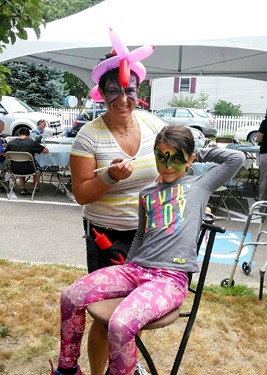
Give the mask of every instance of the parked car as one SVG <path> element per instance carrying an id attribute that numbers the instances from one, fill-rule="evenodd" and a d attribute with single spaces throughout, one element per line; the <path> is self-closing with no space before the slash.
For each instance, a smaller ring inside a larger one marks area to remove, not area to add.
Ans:
<path id="1" fill-rule="evenodd" d="M 93 111 L 94 110 L 91 109 L 87 110 L 83 110 L 77 117 L 73 122 L 72 127 L 68 134 L 68 137 L 76 137 L 77 134 L 84 124 L 88 122 L 93 120 Z M 190 128 L 193 134 L 195 142 L 196 147 L 202 147 L 205 145 L 206 139 L 202 132 L 199 130 L 194 128 Z M 95 118 L 98 117 L 107 111 L 107 109 L 105 108 L 97 108 L 95 111 Z M 162 121 L 166 123 L 166 125 L 170 123 L 164 118 L 161 118 Z"/>
<path id="2" fill-rule="evenodd" d="M 196 129 L 192 127 L 190 127 L 190 129 L 193 135 L 195 143 L 195 147 L 198 148 L 204 147 L 206 145 L 207 141 L 209 141 L 200 130 Z"/>
<path id="3" fill-rule="evenodd" d="M 208 113 L 203 109 L 192 108 L 172 107 L 165 107 L 153 113 L 159 117 L 163 118 L 172 124 L 183 125 L 189 126 L 199 130 L 204 134 L 204 136 L 208 138 L 215 137 L 217 133 L 217 130 L 215 126 L 215 120 L 210 113 Z"/>
<path id="4" fill-rule="evenodd" d="M 83 109 L 80 113 L 75 119 L 72 124 L 72 128 L 69 131 L 67 135 L 69 137 L 76 137 L 76 136 L 78 132 L 84 124 L 88 122 L 93 120 L 93 119 L 98 117 L 107 111 L 107 109 L 103 107 L 101 108 L 96 108 L 95 111 L 95 116 L 94 114 L 94 110 L 92 109 Z"/>
<path id="5" fill-rule="evenodd" d="M 30 131 L 36 127 L 39 120 L 43 119 L 47 122 L 46 131 L 50 136 L 61 134 L 63 130 L 61 124 L 61 117 L 56 116 L 34 111 L 34 110 L 21 100 L 17 98 L 9 96 L 2 96 L 0 103 L 0 119 L 4 120 L 5 126 L 4 134 L 11 136 L 17 136 L 21 128 L 26 128 L 30 130 Z"/>
<path id="6" fill-rule="evenodd" d="M 256 125 L 248 126 L 241 127 L 236 130 L 234 134 L 234 138 L 238 139 L 240 141 L 247 141 L 253 144 L 253 145 L 257 145 L 257 136 L 260 124 Z"/>

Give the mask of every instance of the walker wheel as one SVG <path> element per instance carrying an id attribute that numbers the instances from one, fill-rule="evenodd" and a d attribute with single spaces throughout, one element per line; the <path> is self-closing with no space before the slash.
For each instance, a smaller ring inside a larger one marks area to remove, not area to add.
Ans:
<path id="1" fill-rule="evenodd" d="M 243 262 L 242 267 L 243 272 L 245 275 L 249 275 L 251 272 L 251 265 L 248 263 L 247 262 Z"/>
<path id="2" fill-rule="evenodd" d="M 223 279 L 221 283 L 221 287 L 225 287 L 232 286 L 230 287 L 234 286 L 235 283 L 233 279 L 230 286 L 229 283 L 229 278 L 225 278 L 227 279 Z"/>

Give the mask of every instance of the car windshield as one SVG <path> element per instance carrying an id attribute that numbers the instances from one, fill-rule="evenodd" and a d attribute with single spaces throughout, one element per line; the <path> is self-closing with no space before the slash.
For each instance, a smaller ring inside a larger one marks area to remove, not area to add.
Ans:
<path id="1" fill-rule="evenodd" d="M 160 110 L 156 112 L 156 115 L 162 117 L 173 117 L 174 113 L 174 108 L 170 108 L 166 109 Z"/>
<path id="2" fill-rule="evenodd" d="M 177 118 L 186 118 L 193 117 L 193 115 L 186 109 L 178 109 L 180 108 L 176 109 L 175 116 Z"/>
<path id="3" fill-rule="evenodd" d="M 194 112 L 200 117 L 204 118 L 208 118 L 209 116 L 205 110 L 194 108 Z"/>
<path id="4" fill-rule="evenodd" d="M 84 103 L 83 105 L 86 110 L 90 110 L 91 109 L 93 110 L 94 108 L 98 109 L 102 109 L 105 108 L 105 103 L 103 102 L 99 103 L 95 103 L 92 99 L 87 99 Z"/>
<path id="5" fill-rule="evenodd" d="M 34 110 L 25 103 L 22 101 L 16 98 L 12 97 L 7 97 L 9 98 L 3 98 L 1 105 L 5 108 L 7 112 L 11 113 L 12 112 L 21 113 L 34 112 Z"/>

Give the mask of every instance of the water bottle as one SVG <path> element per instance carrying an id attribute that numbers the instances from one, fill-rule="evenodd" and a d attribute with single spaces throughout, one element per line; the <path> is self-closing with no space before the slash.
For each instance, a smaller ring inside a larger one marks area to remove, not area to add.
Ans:
<path id="1" fill-rule="evenodd" d="M 65 137 L 68 137 L 69 132 L 69 128 L 67 126 L 65 129 Z"/>

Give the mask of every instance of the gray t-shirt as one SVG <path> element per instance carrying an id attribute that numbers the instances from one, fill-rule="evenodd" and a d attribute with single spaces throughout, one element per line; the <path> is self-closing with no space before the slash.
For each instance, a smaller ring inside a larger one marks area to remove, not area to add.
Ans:
<path id="1" fill-rule="evenodd" d="M 139 199 L 139 224 L 137 232 L 127 257 L 126 262 L 132 261 L 141 266 L 155 268 L 161 268 L 191 272 L 198 272 L 197 256 L 196 252 L 198 236 L 207 205 L 211 194 L 218 188 L 234 176 L 245 161 L 245 156 L 243 152 L 239 151 L 230 150 L 223 148 L 213 148 L 209 149 L 200 149 L 197 154 L 196 162 L 212 162 L 216 163 L 213 167 L 208 169 L 205 173 L 199 176 L 186 176 L 176 180 L 171 183 L 158 183 L 146 187 L 140 192 Z"/>

